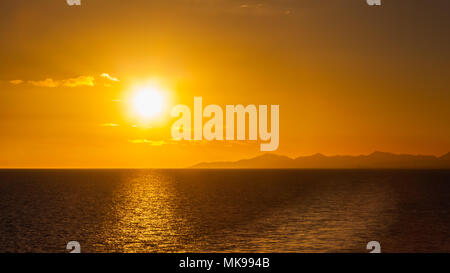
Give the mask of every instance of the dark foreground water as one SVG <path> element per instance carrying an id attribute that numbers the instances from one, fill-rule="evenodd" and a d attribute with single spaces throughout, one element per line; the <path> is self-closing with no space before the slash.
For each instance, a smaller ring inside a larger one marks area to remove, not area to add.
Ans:
<path id="1" fill-rule="evenodd" d="M 83 252 L 316 252 L 367 252 L 366 245 L 368 241 L 379 241 L 383 252 L 450 252 L 450 171 L 360 170 L 84 170 L 8 171 L 0 171 L 0 252 L 64 252 L 68 241 L 79 241 Z"/>

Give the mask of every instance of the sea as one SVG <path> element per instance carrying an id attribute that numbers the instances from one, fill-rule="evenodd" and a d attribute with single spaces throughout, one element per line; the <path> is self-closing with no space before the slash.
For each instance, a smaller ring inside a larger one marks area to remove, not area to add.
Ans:
<path id="1" fill-rule="evenodd" d="M 100 170 L 0 170 L 0 252 L 46 252 L 65 253 L 68 241 L 78 241 L 82 252 L 137 252 L 141 253 L 208 252 L 293 252 L 297 253 L 310 252 L 368 252 L 367 243 L 373 241 L 379 242 L 382 252 L 450 252 L 450 170 L 240 170 L 154 169 L 104 169 Z"/>

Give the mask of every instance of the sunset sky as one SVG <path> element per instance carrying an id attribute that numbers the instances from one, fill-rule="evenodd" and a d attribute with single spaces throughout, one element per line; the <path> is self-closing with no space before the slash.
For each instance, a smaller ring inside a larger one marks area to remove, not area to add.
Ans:
<path id="1" fill-rule="evenodd" d="M 258 141 L 172 141 L 171 126 L 176 119 L 170 116 L 171 107 L 178 104 L 193 106 L 194 96 L 203 96 L 203 105 L 218 104 L 224 108 L 228 104 L 280 105 L 280 145 L 276 153 L 293 157 L 317 153 L 358 155 L 379 151 L 399 153 L 442 155 L 450 151 L 450 0 L 382 0 L 382 7 L 370 7 L 362 0 L 154 0 L 83 0 L 80 7 L 68 6 L 65 0 L 1 0 L 0 8 L 0 168 L 46 168 L 185 167 L 204 161 L 236 160 L 261 155 Z M 137 113 L 133 100 L 137 88 L 156 85 L 163 98 L 161 113 L 145 119 Z"/>

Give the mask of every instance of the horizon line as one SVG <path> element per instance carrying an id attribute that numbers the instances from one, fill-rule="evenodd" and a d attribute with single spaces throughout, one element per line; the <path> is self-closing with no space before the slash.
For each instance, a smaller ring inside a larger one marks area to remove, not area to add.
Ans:
<path id="1" fill-rule="evenodd" d="M 192 169 L 271 169 L 275 170 L 282 169 L 321 169 L 325 170 L 354 169 L 416 169 L 450 169 L 448 168 L 416 168 L 412 167 L 410 168 L 395 168 L 383 167 L 385 168 L 369 167 L 361 168 L 357 167 L 349 168 L 345 167 L 339 168 L 319 168 L 321 167 L 313 168 L 290 167 L 278 168 L 248 168 L 232 167 L 210 168 L 194 167 L 200 164 L 234 163 L 244 160 L 249 160 L 268 155 L 283 157 L 293 160 L 303 157 L 310 157 L 319 155 L 326 157 L 352 157 L 369 156 L 377 153 L 388 154 L 398 156 L 418 156 L 431 157 L 438 159 L 450 154 L 450 151 L 439 156 L 438 155 L 416 154 L 398 153 L 378 151 L 376 151 L 366 154 L 348 155 L 342 154 L 326 155 L 320 152 L 312 154 L 293 157 L 272 152 L 265 152 L 260 155 L 247 158 L 244 158 L 227 161 L 202 161 L 189 166 L 181 167 L 83 167 L 79 166 L 75 167 L 51 167 L 53 166 L 45 167 L 0 167 L 0 170 L 149 170 Z"/>

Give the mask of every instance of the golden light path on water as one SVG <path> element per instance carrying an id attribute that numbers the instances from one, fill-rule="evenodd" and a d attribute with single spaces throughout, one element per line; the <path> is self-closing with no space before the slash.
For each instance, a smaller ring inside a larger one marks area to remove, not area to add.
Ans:
<path id="1" fill-rule="evenodd" d="M 185 172 L 148 170 L 136 172 L 126 178 L 114 192 L 113 203 L 101 230 L 104 241 L 93 245 L 93 250 L 111 252 L 146 252 L 233 251 L 266 252 L 280 251 L 295 252 L 357 251 L 365 252 L 365 244 L 373 238 L 378 238 L 385 232 L 396 216 L 387 213 L 396 206 L 394 199 L 389 198 L 389 186 L 375 187 L 375 180 L 358 183 L 320 182 L 315 185 L 308 185 L 309 176 L 304 177 L 305 182 L 299 186 L 289 182 L 277 184 L 276 178 L 270 176 L 258 181 L 244 183 L 232 181 L 237 174 L 216 175 L 211 179 L 210 175 L 196 171 Z"/>

